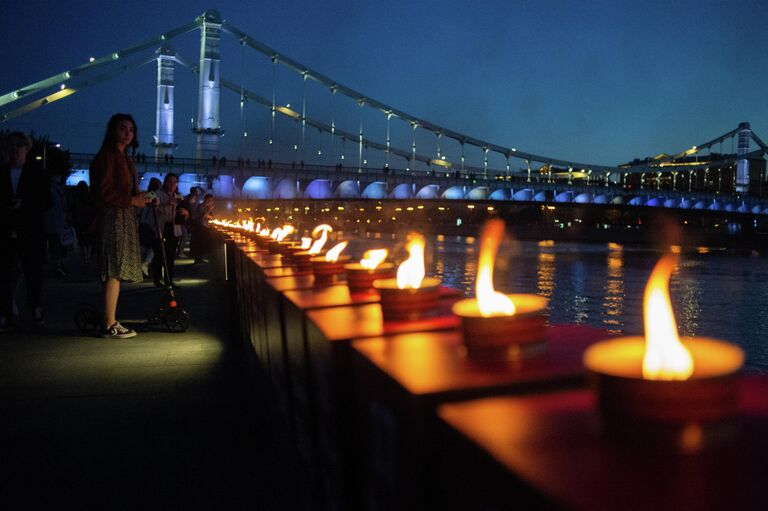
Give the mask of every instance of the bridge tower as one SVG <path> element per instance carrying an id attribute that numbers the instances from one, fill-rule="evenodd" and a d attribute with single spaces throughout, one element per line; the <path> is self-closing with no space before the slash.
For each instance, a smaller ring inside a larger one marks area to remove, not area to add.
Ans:
<path id="1" fill-rule="evenodd" d="M 156 130 L 153 143 L 156 158 L 161 159 L 167 155 L 171 156 L 176 145 L 174 141 L 174 75 L 175 53 L 170 46 L 162 46 L 156 51 L 157 57 L 157 96 L 156 119 Z"/>
<path id="2" fill-rule="evenodd" d="M 735 187 L 737 193 L 744 193 L 748 192 L 750 179 L 749 172 L 749 160 L 745 157 L 749 152 L 750 139 L 752 134 L 750 124 L 746 122 L 739 123 L 737 162 L 736 180 Z"/>
<path id="3" fill-rule="evenodd" d="M 220 117 L 220 43 L 222 20 L 217 10 L 208 10 L 202 14 L 199 74 L 199 95 L 197 123 L 193 130 L 197 137 L 196 146 L 196 158 L 205 159 L 218 155 L 219 149 L 219 138 L 223 134 Z"/>

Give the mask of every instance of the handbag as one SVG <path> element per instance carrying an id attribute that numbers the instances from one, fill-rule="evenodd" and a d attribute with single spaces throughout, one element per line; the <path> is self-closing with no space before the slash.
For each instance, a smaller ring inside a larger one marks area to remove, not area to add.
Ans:
<path id="1" fill-rule="evenodd" d="M 77 242 L 77 238 L 76 233 L 74 227 L 70 226 L 71 227 L 65 227 L 63 231 L 60 234 L 60 242 L 61 246 L 66 247 L 73 247 Z"/>

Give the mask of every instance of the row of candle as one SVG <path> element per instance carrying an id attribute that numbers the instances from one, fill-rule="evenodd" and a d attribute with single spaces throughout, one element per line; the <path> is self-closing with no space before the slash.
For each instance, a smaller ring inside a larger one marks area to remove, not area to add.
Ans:
<path id="1" fill-rule="evenodd" d="M 638 420 L 648 424 L 679 425 L 715 422 L 735 415 L 737 404 L 737 374 L 743 364 L 744 354 L 738 347 L 719 340 L 703 338 L 679 338 L 668 291 L 669 280 L 676 263 L 676 255 L 666 255 L 654 268 L 645 290 L 644 303 L 645 337 L 625 337 L 606 340 L 593 345 L 584 353 L 584 362 L 597 392 L 598 406 L 607 427 L 632 428 Z M 322 250 L 332 228 L 325 224 L 314 228 L 311 238 L 302 238 L 301 244 L 285 241 L 296 230 L 289 225 L 270 230 L 250 221 L 235 223 L 214 219 L 214 224 L 256 233 L 272 252 L 281 253 L 300 269 L 312 269 L 319 284 L 334 283 L 340 274 L 346 273 L 351 292 L 379 291 L 384 320 L 417 319 L 435 312 L 439 298 L 440 279 L 426 277 L 424 262 L 424 237 L 410 233 L 406 246 L 409 256 L 395 271 L 393 263 L 385 263 L 386 249 L 367 251 L 360 263 L 348 263 L 350 257 L 340 255 L 349 242 L 343 241 L 321 256 Z M 460 317 L 468 356 L 481 360 L 535 356 L 545 351 L 548 327 L 545 319 L 546 298 L 529 294 L 505 294 L 495 291 L 493 285 L 493 268 L 498 248 L 504 237 L 504 222 L 492 219 L 482 230 L 475 297 L 458 301 L 452 307 L 453 313 Z"/>

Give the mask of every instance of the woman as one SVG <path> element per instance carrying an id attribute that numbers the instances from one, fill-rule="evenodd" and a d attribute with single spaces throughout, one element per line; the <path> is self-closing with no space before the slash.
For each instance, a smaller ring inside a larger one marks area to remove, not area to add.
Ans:
<path id="1" fill-rule="evenodd" d="M 178 194 L 178 175 L 169 172 L 165 177 L 161 188 L 156 191 L 157 217 L 160 232 L 156 234 L 154 250 L 155 254 L 164 254 L 167 274 L 164 274 L 163 257 L 155 257 L 153 261 L 153 277 L 154 285 L 158 287 L 167 287 L 178 288 L 179 286 L 173 281 L 176 255 L 179 239 L 181 235 L 181 224 L 185 223 L 189 216 L 188 211 L 179 205 L 183 197 Z"/>
<path id="2" fill-rule="evenodd" d="M 140 250 L 142 261 L 142 270 L 144 278 L 149 277 L 150 267 L 154 258 L 155 222 L 152 208 L 147 207 L 142 210 L 139 216 L 139 232 Z M 148 183 L 147 192 L 155 192 L 162 187 L 162 181 L 153 176 Z"/>
<path id="3" fill-rule="evenodd" d="M 98 228 L 98 256 L 103 287 L 104 325 L 103 338 L 124 339 L 136 336 L 136 332 L 121 325 L 116 319 L 116 311 L 121 282 L 139 282 L 143 280 L 140 257 L 135 207 L 144 207 L 148 201 L 145 196 L 139 194 L 137 175 L 133 159 L 125 152 L 129 147 L 134 151 L 138 147 L 136 123 L 131 115 L 118 113 L 112 116 L 108 124 L 103 142 L 90 167 L 91 190 Z"/>

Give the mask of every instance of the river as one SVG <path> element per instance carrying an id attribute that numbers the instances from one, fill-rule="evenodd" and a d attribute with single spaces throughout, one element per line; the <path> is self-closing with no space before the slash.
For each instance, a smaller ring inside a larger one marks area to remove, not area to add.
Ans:
<path id="1" fill-rule="evenodd" d="M 614 333 L 643 334 L 642 295 L 650 271 L 663 253 L 657 250 L 613 244 L 593 244 L 544 241 L 538 242 L 506 242 L 499 251 L 494 278 L 496 290 L 511 293 L 535 293 L 549 298 L 549 315 L 551 323 L 578 323 L 603 328 Z M 682 253 L 670 283 L 670 292 L 680 335 L 705 336 L 730 341 L 742 347 L 747 355 L 745 370 L 754 373 L 768 373 L 768 322 L 761 318 L 768 308 L 768 258 L 760 255 L 703 248 Z M 456 236 L 434 236 L 427 239 L 427 273 L 442 278 L 445 284 L 473 295 L 479 242 L 475 238 Z M 371 234 L 365 245 L 376 246 L 379 235 Z M 392 238 L 384 233 L 382 240 L 391 246 Z"/>

